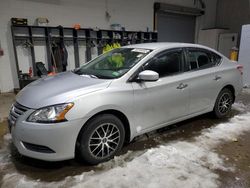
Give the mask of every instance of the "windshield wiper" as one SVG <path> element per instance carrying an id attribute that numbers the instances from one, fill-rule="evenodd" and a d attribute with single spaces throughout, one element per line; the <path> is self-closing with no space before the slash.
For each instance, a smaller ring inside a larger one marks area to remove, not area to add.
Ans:
<path id="1" fill-rule="evenodd" d="M 88 75 L 92 78 L 99 78 L 95 75 Z"/>
<path id="2" fill-rule="evenodd" d="M 85 74 L 79 74 L 80 76 L 87 77 L 94 78 L 98 79 L 100 77 L 95 76 L 97 75 Z"/>

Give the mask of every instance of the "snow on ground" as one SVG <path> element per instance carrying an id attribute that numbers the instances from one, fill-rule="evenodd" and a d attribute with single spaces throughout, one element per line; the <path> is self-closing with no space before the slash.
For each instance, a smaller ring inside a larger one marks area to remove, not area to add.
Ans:
<path id="1" fill-rule="evenodd" d="M 91 188 L 98 187 L 102 188 L 119 187 L 139 187 L 137 188 L 171 187 L 213 188 L 220 186 L 219 177 L 214 170 L 233 171 L 232 167 L 225 166 L 223 157 L 218 155 L 215 151 L 216 147 L 223 142 L 230 141 L 238 137 L 246 131 L 250 131 L 250 112 L 245 112 L 246 108 L 243 104 L 239 103 L 233 107 L 242 113 L 231 118 L 228 122 L 219 124 L 210 128 L 204 129 L 201 134 L 193 139 L 193 141 L 174 141 L 169 144 L 162 144 L 155 148 L 146 150 L 129 161 L 124 159 L 130 156 L 134 152 L 130 152 L 98 166 L 104 167 L 104 170 L 96 172 L 92 171 L 76 176 L 70 176 L 59 182 L 42 182 L 38 180 L 32 180 L 23 175 L 16 172 L 7 174 L 3 178 L 3 187 L 12 187 L 14 186 L 23 188 L 36 187 L 87 187 Z M 0 169 L 6 159 L 6 155 L 3 155 L 0 149 Z M 6 136 L 6 143 L 9 139 L 9 136 Z"/>
<path id="2" fill-rule="evenodd" d="M 250 94 L 250 88 L 248 87 L 249 88 L 244 88 L 242 91 L 243 94 Z"/>
<path id="3" fill-rule="evenodd" d="M 247 106 L 246 106 L 240 101 L 241 102 L 234 103 L 233 108 L 234 109 L 238 111 L 243 112 L 247 111 Z"/>
<path id="4" fill-rule="evenodd" d="M 6 166 L 7 165 L 10 163 L 10 159 L 11 155 L 8 149 L 8 145 L 11 139 L 11 135 L 10 134 L 6 134 L 5 136 L 4 134 L 4 143 L 1 149 L 1 146 L 0 149 L 0 172 L 2 172 Z M 0 180 L 0 188 L 1 186 L 1 178 Z"/>

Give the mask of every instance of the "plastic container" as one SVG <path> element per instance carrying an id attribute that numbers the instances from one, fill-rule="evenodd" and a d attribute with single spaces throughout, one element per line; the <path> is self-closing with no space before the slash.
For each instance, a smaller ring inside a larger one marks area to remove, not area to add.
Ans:
<path id="1" fill-rule="evenodd" d="M 112 30 L 114 30 L 121 31 L 122 29 L 122 28 L 121 24 L 111 24 L 110 26 Z"/>

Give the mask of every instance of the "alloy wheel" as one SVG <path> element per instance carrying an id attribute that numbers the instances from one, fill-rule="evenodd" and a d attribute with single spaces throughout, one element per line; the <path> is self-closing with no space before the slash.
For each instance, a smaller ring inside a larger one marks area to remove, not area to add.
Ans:
<path id="1" fill-rule="evenodd" d="M 221 114 L 225 114 L 226 113 L 230 110 L 232 102 L 232 100 L 230 96 L 230 94 L 226 93 L 224 93 L 221 97 L 219 101 L 219 107 L 218 109 Z"/>
<path id="2" fill-rule="evenodd" d="M 89 150 L 92 156 L 93 156 L 96 158 L 104 158 L 108 157 L 113 154 L 116 150 L 119 144 L 120 140 L 120 132 L 118 128 L 115 124 L 109 123 L 104 123 L 99 126 L 94 130 L 92 135 L 90 137 L 88 147 L 89 145 Z"/>

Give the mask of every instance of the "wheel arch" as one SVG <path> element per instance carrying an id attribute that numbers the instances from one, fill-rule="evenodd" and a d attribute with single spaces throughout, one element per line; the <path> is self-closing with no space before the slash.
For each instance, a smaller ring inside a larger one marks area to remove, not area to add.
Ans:
<path id="1" fill-rule="evenodd" d="M 76 142 L 76 147 L 77 145 L 77 143 L 80 137 L 80 135 L 84 128 L 87 123 L 91 120 L 99 115 L 104 114 L 111 114 L 115 116 L 121 120 L 124 126 L 125 132 L 125 143 L 126 143 L 130 142 L 131 134 L 130 124 L 128 119 L 126 115 L 122 112 L 118 110 L 112 109 L 106 109 L 108 110 L 104 110 L 96 113 L 89 118 L 84 124 L 80 130 L 78 134 Z"/>

